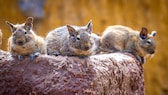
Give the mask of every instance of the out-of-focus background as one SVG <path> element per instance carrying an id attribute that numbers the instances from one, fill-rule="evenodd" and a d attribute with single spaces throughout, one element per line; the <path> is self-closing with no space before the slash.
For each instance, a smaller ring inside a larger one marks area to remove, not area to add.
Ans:
<path id="1" fill-rule="evenodd" d="M 136 30 L 140 30 L 143 26 L 148 28 L 149 31 L 156 30 L 157 32 L 156 38 L 157 43 L 157 47 L 156 52 L 153 58 L 147 60 L 147 63 L 142 66 L 144 66 L 145 84 L 145 89 L 146 95 L 168 95 L 168 52 L 167 54 L 168 48 L 168 19 L 168 0 L 0 0 L 0 28 L 3 34 L 3 41 L 1 49 L 7 50 L 7 40 L 11 33 L 10 29 L 5 23 L 5 21 L 9 21 L 15 24 L 24 22 L 28 16 L 32 16 L 35 18 L 34 22 L 34 26 L 33 28 L 39 36 L 45 37 L 48 32 L 53 29 L 60 26 L 68 24 L 79 25 L 86 25 L 90 19 L 92 19 L 93 25 L 93 32 L 101 35 L 103 31 L 106 27 L 110 25 L 114 25 L 118 24 L 128 26 Z"/>

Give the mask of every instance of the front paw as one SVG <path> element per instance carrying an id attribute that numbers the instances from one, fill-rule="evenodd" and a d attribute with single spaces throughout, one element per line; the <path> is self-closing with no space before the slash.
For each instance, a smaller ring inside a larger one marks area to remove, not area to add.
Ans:
<path id="1" fill-rule="evenodd" d="M 125 53 L 129 53 L 133 54 L 133 51 L 129 50 L 124 50 L 121 52 Z"/>
<path id="2" fill-rule="evenodd" d="M 35 52 L 35 53 L 30 54 L 30 56 L 29 56 L 31 61 L 35 59 L 34 58 L 39 56 L 41 54 L 39 52 Z"/>
<path id="3" fill-rule="evenodd" d="M 41 53 L 38 52 L 34 53 L 34 57 L 38 57 L 40 54 Z"/>
<path id="4" fill-rule="evenodd" d="M 79 56 L 79 58 L 88 58 L 90 56 L 86 55 L 81 55 L 83 56 Z"/>
<path id="5" fill-rule="evenodd" d="M 146 63 L 145 62 L 145 61 L 144 57 L 142 57 L 138 55 L 136 55 L 136 59 L 142 64 Z"/>
<path id="6" fill-rule="evenodd" d="M 24 58 L 24 56 L 23 55 L 19 55 L 17 56 L 19 60 L 23 60 Z"/>
<path id="7" fill-rule="evenodd" d="M 60 52 L 56 52 L 58 51 L 54 52 L 53 51 L 52 55 L 59 56 L 60 54 Z"/>

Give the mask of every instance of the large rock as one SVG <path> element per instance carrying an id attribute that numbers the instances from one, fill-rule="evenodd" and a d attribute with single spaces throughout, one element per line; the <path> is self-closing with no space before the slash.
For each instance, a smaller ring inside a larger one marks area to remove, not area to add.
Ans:
<path id="1" fill-rule="evenodd" d="M 61 56 L 56 57 L 54 56 L 41 55 L 31 62 L 28 57 L 21 61 L 15 58 L 11 57 L 11 55 L 3 51 L 0 51 L 0 95 L 144 95 L 144 81 L 143 68 L 141 64 L 130 54 L 115 53 L 111 54 L 105 54 L 92 56 L 84 58 Z"/>

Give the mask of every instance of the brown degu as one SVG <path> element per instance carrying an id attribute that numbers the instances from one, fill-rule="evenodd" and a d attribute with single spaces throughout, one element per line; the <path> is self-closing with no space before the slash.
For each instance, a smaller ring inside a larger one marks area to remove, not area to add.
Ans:
<path id="1" fill-rule="evenodd" d="M 26 23 L 21 24 L 17 24 L 15 25 L 7 21 L 6 20 L 7 25 L 11 28 L 12 35 L 11 36 L 8 40 L 8 50 L 11 54 L 12 56 L 17 57 L 19 57 L 17 58 L 21 60 L 25 57 L 23 56 L 29 56 L 30 58 L 30 60 L 32 60 L 37 56 L 44 51 L 43 49 L 44 39 L 41 37 L 36 35 L 34 31 L 32 30 L 33 26 L 33 19 L 32 17 L 28 17 L 25 22 Z"/>
<path id="2" fill-rule="evenodd" d="M 141 63 L 145 63 L 144 57 L 149 54 L 154 54 L 155 52 L 156 44 L 154 38 L 155 34 L 156 36 L 156 31 L 152 31 L 151 35 L 150 33 L 149 35 L 148 32 L 147 28 L 143 27 L 142 28 L 140 31 L 141 32 L 132 29 L 128 27 L 119 25 L 115 25 L 113 26 L 109 26 L 104 32 L 101 38 L 101 49 L 102 51 L 111 53 L 112 52 L 117 52 L 119 51 L 124 52 L 128 52 L 133 54 Z"/>

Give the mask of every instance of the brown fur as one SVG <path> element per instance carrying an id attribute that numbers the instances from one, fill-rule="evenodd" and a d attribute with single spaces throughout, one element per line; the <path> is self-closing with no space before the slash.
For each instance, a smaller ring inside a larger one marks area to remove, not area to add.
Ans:
<path id="1" fill-rule="evenodd" d="M 143 29 L 139 32 L 140 31 L 136 31 L 128 27 L 117 25 L 113 26 L 109 26 L 104 32 L 101 38 L 101 50 L 105 52 L 111 52 L 124 51 L 128 51 L 132 53 L 141 57 L 145 57 L 148 54 L 153 54 L 155 51 L 155 46 L 156 48 L 155 42 L 152 36 L 147 33 L 148 32 L 146 28 L 141 28 Z M 147 44 L 149 43 L 146 43 L 150 41 L 150 45 Z M 147 37 L 143 39 L 142 39 L 143 37 Z"/>
<path id="2" fill-rule="evenodd" d="M 32 26 L 33 18 L 29 17 L 25 22 L 26 23 L 14 25 L 12 23 L 8 22 L 6 23 L 10 26 L 12 33 L 11 37 L 8 40 L 8 51 L 13 55 L 11 56 L 16 56 L 20 55 L 29 56 L 31 54 L 38 52 L 43 53 L 43 45 L 44 41 L 41 37 L 36 35 L 32 29 Z"/>
<path id="3" fill-rule="evenodd" d="M 48 33 L 48 34 L 45 40 L 46 41 L 45 43 L 46 49 L 46 53 L 50 55 L 52 54 L 56 54 L 72 56 L 85 56 L 92 55 L 94 48 L 95 50 L 95 45 L 94 40 L 91 36 L 92 28 L 92 23 L 90 22 L 85 26 L 80 26 L 82 27 L 77 26 L 73 26 L 69 25 L 57 28 L 54 30 Z"/>

